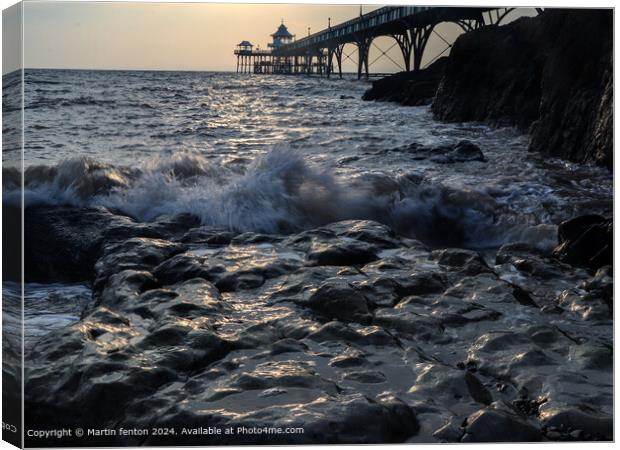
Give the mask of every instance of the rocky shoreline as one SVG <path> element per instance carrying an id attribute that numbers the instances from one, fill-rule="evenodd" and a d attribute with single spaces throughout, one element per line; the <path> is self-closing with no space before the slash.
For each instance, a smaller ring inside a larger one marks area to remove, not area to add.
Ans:
<path id="1" fill-rule="evenodd" d="M 26 357 L 26 422 L 60 427 L 79 422 L 86 428 L 217 427 L 302 427 L 303 434 L 286 435 L 85 436 L 79 445 L 103 445 L 255 443 L 347 443 L 608 440 L 612 438 L 612 360 L 611 269 L 602 258 L 583 268 L 574 257 L 571 264 L 523 244 L 505 245 L 492 261 L 471 250 L 449 248 L 432 251 L 421 242 L 399 236 L 384 225 L 370 221 L 344 221 L 290 235 L 269 235 L 202 226 L 189 216 L 165 217 L 151 223 L 140 223 L 102 208 L 39 207 L 28 211 L 31 226 L 47 226 L 38 239 L 61 243 L 70 235 L 75 251 L 59 252 L 42 244 L 36 256 L 38 267 L 63 267 L 92 285 L 93 299 L 79 322 L 43 337 Z M 562 227 L 563 255 L 588 233 L 603 223 L 592 218 Z M 76 444 L 70 439 L 33 440 L 30 445 Z"/>
<path id="2" fill-rule="evenodd" d="M 396 101 L 406 105 L 432 104 L 431 109 L 438 120 L 457 122 L 477 121 L 496 126 L 516 126 L 530 133 L 529 150 L 578 162 L 592 162 L 611 169 L 613 161 L 613 13 L 609 10 L 572 10 L 550 9 L 533 18 L 525 17 L 503 26 L 489 26 L 461 35 L 454 44 L 449 57 L 436 68 L 437 63 L 417 74 L 398 74 L 373 83 L 373 87 L 365 94 L 364 99 Z M 433 85 L 436 89 L 433 96 L 428 94 Z"/>

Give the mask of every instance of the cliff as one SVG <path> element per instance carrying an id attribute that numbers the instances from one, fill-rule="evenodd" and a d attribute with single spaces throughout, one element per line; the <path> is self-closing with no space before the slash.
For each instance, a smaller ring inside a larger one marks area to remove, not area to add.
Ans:
<path id="1" fill-rule="evenodd" d="M 591 162 L 611 168 L 613 153 L 613 16 L 612 10 L 572 10 L 552 9 L 544 12 L 536 17 L 525 17 L 503 26 L 490 26 L 461 35 L 454 44 L 450 56 L 417 73 L 400 73 L 374 82 L 372 88 L 364 94 L 364 99 L 395 101 L 405 105 L 422 105 L 432 102 L 432 111 L 437 119 L 456 122 L 479 121 L 495 126 L 516 126 L 530 133 L 530 150 L 578 162 Z"/>
<path id="2" fill-rule="evenodd" d="M 433 113 L 439 120 L 454 121 L 482 121 L 494 125 L 514 125 L 530 131 L 530 150 L 579 162 L 595 162 L 611 169 L 613 150 L 613 16 L 611 10 L 550 10 L 534 18 L 523 18 L 502 27 L 491 26 L 460 36 L 455 43 L 432 106 Z"/>

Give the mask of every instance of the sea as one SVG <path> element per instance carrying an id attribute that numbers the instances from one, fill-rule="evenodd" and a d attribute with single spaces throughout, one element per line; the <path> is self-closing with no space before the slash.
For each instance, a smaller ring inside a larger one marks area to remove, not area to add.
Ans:
<path id="1" fill-rule="evenodd" d="M 143 222 L 178 213 L 192 213 L 205 224 L 266 233 L 291 233 L 346 219 L 370 219 L 385 223 L 401 234 L 421 240 L 433 247 L 462 247 L 476 249 L 488 256 L 507 242 L 525 242 L 548 250 L 557 244 L 557 223 L 580 214 L 612 209 L 613 179 L 605 169 L 560 160 L 528 152 L 528 132 L 511 128 L 493 128 L 477 123 L 445 123 L 434 120 L 429 106 L 409 107 L 387 102 L 366 102 L 361 97 L 371 84 L 346 76 L 343 80 L 301 76 L 270 76 L 207 72 L 47 70 L 24 71 L 23 138 L 25 177 L 24 201 L 28 208 L 40 205 L 106 206 Z M 31 284 L 26 287 L 26 334 L 33 337 L 78 319 L 91 294 L 87 285 Z M 19 163 L 21 129 L 16 119 L 21 113 L 19 72 L 4 76 L 3 204 L 20 204 L 21 194 L 16 167 Z M 448 162 L 433 156 L 433 151 L 466 140 L 480 147 L 485 161 Z M 18 286 L 2 284 L 6 302 L 19 302 Z M 72 301 L 55 302 L 59 295 Z"/>

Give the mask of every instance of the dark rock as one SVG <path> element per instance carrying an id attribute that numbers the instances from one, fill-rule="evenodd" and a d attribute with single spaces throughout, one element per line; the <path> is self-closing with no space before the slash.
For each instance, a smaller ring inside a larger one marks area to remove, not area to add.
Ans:
<path id="1" fill-rule="evenodd" d="M 485 161 L 484 155 L 479 147 L 475 144 L 469 141 L 463 140 L 454 145 L 447 145 L 430 149 L 429 155 L 431 160 L 438 163 L 448 164 L 451 163 L 458 163 L 474 161 Z M 417 154 L 421 153 L 419 149 Z"/>
<path id="2" fill-rule="evenodd" d="M 398 278 L 396 289 L 397 294 L 401 297 L 416 295 L 423 295 L 443 292 L 446 288 L 447 282 L 445 278 L 442 274 L 433 272 L 420 272 L 418 273 L 413 273 L 407 276 Z"/>
<path id="3" fill-rule="evenodd" d="M 272 345 L 271 352 L 272 355 L 278 355 L 283 353 L 304 351 L 307 350 L 307 346 L 303 343 L 291 338 L 286 338 L 276 342 Z"/>
<path id="4" fill-rule="evenodd" d="M 336 321 L 332 321 L 325 324 L 317 330 L 309 335 L 308 339 L 318 342 L 341 342 L 365 345 L 376 345 L 378 346 L 393 345 L 395 341 L 393 337 L 383 330 L 377 327 L 373 327 L 365 332 L 359 332 L 340 322 Z"/>
<path id="5" fill-rule="evenodd" d="M 560 241 L 560 245 L 554 249 L 554 255 L 564 262 L 574 265 L 588 267 L 594 271 L 605 265 L 613 265 L 613 219 L 608 219 L 598 216 L 589 215 L 578 217 L 562 223 L 558 229 Z"/>
<path id="6" fill-rule="evenodd" d="M 480 148 L 475 144 L 469 141 L 464 140 L 459 142 L 454 148 L 452 158 L 457 161 L 484 161 L 484 156 Z"/>
<path id="7" fill-rule="evenodd" d="M 439 321 L 435 318 L 429 315 L 423 316 L 414 312 L 410 312 L 405 309 L 391 308 L 380 308 L 375 311 L 374 318 L 374 323 L 383 327 L 401 332 L 401 333 L 410 334 L 419 339 L 425 339 L 430 340 L 442 334 L 442 327 Z"/>
<path id="8" fill-rule="evenodd" d="M 611 168 L 612 154 L 612 84 L 613 14 L 611 10 L 572 10 L 550 9 L 534 18 L 522 18 L 504 26 L 490 26 L 461 35 L 454 44 L 432 106 L 436 118 L 451 121 L 482 121 L 496 125 L 515 125 L 524 129 L 531 128 L 530 150 L 577 161 L 593 161 Z"/>
<path id="9" fill-rule="evenodd" d="M 401 72 L 373 82 L 372 88 L 366 91 L 363 96 L 363 100 L 369 100 L 392 101 L 411 106 L 416 106 L 430 104 L 434 96 L 442 76 L 448 58 L 444 57 L 439 59 L 430 66 L 419 71 Z"/>
<path id="10" fill-rule="evenodd" d="M 103 255 L 99 259 L 95 265 L 95 280 L 93 286 L 93 290 L 97 293 L 105 283 L 109 277 L 121 271 L 127 270 L 142 271 L 150 271 L 167 259 L 186 250 L 184 245 L 163 240 L 158 239 L 136 238 L 132 238 L 121 242 L 114 242 L 103 245 Z"/>
<path id="11" fill-rule="evenodd" d="M 162 237 L 161 233 L 149 227 L 135 222 L 130 218 L 113 214 L 105 208 L 86 209 L 70 207 L 27 207 L 24 214 L 24 232 L 27 237 L 24 242 L 24 269 L 26 281 L 84 281 L 93 279 L 93 266 L 101 254 L 104 239 L 112 229 L 123 230 L 122 237 L 126 238 L 136 236 L 157 238 Z M 118 232 L 114 237 L 120 237 Z"/>
<path id="12" fill-rule="evenodd" d="M 556 259 L 546 255 L 541 251 L 527 244 L 519 243 L 514 244 L 506 244 L 499 249 L 496 255 L 496 264 L 510 264 L 515 267 L 518 271 L 529 276 L 536 277 L 542 279 L 549 279 L 560 278 L 565 275 L 567 266 L 561 263 Z M 524 297 L 517 297 L 521 299 L 529 303 Z M 521 295 L 521 292 L 515 292 L 516 295 Z"/>
<path id="13" fill-rule="evenodd" d="M 360 354 L 347 354 L 343 355 L 337 356 L 329 361 L 330 366 L 346 368 L 362 366 L 362 365 L 367 364 L 367 360 Z"/>
<path id="14" fill-rule="evenodd" d="M 609 440 L 613 439 L 613 418 L 609 415 L 603 415 L 571 408 L 564 408 L 545 415 L 543 422 L 547 427 L 553 427 L 572 430 L 582 430 L 582 432 L 590 435 L 597 440 Z"/>
<path id="15" fill-rule="evenodd" d="M 360 394 L 330 396 L 326 395 L 319 397 L 316 400 L 296 405 L 295 417 L 291 417 L 289 405 L 275 405 L 238 417 L 232 417 L 224 412 L 201 410 L 192 402 L 172 406 L 159 418 L 170 426 L 180 428 L 200 428 L 206 423 L 223 429 L 230 426 L 263 427 L 265 423 L 285 423 L 291 427 L 304 427 L 304 433 L 292 435 L 237 434 L 232 437 L 216 438 L 209 442 L 220 443 L 251 444 L 352 444 L 391 443 L 402 442 L 416 433 L 420 429 L 415 413 L 410 407 L 397 400 L 373 401 Z M 159 436 L 150 438 L 146 443 L 150 445 L 173 445 L 178 438 Z M 205 436 L 190 436 L 186 442 L 190 444 L 204 444 Z"/>
<path id="16" fill-rule="evenodd" d="M 580 286 L 581 288 L 594 295 L 601 298 L 610 308 L 613 306 L 613 268 L 610 266 L 602 266 L 593 277 L 583 282 Z"/>
<path id="17" fill-rule="evenodd" d="M 472 398 L 476 401 L 485 405 L 490 405 L 493 400 L 492 396 L 488 390 L 484 386 L 477 377 L 469 371 L 465 371 L 465 380 L 470 394 Z"/>
<path id="18" fill-rule="evenodd" d="M 432 252 L 431 258 L 436 260 L 439 265 L 448 267 L 453 269 L 457 269 L 459 275 L 477 275 L 483 273 L 492 272 L 485 261 L 480 254 L 474 251 L 462 249 L 445 249 Z"/>
<path id="19" fill-rule="evenodd" d="M 215 281 L 215 284 L 218 289 L 223 292 L 232 292 L 239 290 L 253 289 L 262 286 L 266 280 L 261 270 L 249 270 L 247 271 L 242 271 L 231 273 L 225 273 Z"/>
<path id="20" fill-rule="evenodd" d="M 453 419 L 444 425 L 433 432 L 433 436 L 441 442 L 453 443 L 458 442 L 462 439 L 463 431 Z"/>
<path id="21" fill-rule="evenodd" d="M 562 243 L 571 240 L 573 241 L 578 239 L 583 233 L 586 230 L 591 226 L 600 224 L 604 222 L 605 218 L 602 216 L 594 214 L 589 214 L 576 217 L 572 219 L 562 222 L 558 227 L 558 243 Z"/>
<path id="22" fill-rule="evenodd" d="M 203 243 L 211 245 L 228 245 L 237 234 L 237 233 L 226 229 L 213 227 L 197 227 L 189 230 L 180 238 L 180 242 L 196 244 Z"/>
<path id="23" fill-rule="evenodd" d="M 336 241 L 337 242 L 326 244 L 320 244 L 314 247 L 308 254 L 308 265 L 313 265 L 356 266 L 363 265 L 378 259 L 373 246 L 357 241 L 344 242 Z"/>
<path id="24" fill-rule="evenodd" d="M 25 370 L 27 422 L 58 429 L 76 423 L 93 428 L 146 428 L 158 423 L 173 427 L 229 426 L 262 427 L 269 424 L 304 427 L 304 434 L 280 435 L 249 434 L 223 438 L 184 435 L 184 444 L 271 444 L 362 443 L 508 440 L 535 440 L 544 435 L 536 424 L 554 422 L 562 440 L 571 440 L 573 430 L 583 430 L 580 439 L 604 439 L 613 407 L 612 376 L 613 367 L 612 322 L 602 298 L 612 290 L 611 267 L 603 267 L 595 276 L 526 247 L 506 246 L 498 255 L 502 265 L 489 267 L 478 253 L 458 248 L 432 252 L 417 241 L 398 237 L 387 227 L 371 221 L 345 221 L 287 236 L 246 233 L 229 245 L 206 242 L 225 231 L 203 227 L 182 231 L 192 218 L 162 218 L 158 227 L 174 236 L 173 240 L 122 234 L 139 228 L 130 220 L 103 239 L 95 269 L 93 300 L 82 312 L 82 319 L 36 339 L 28 354 Z M 307 254 L 329 248 L 346 249 L 352 247 L 372 250 L 377 260 L 354 266 L 304 265 Z M 152 436 L 139 438 L 90 438 L 91 445 L 175 445 L 179 437 Z M 557 276 L 542 278 L 515 270 L 512 265 L 544 268 Z M 553 317 L 531 306 L 546 299 L 561 306 Z M 46 304 L 61 304 L 65 299 L 50 299 Z M 72 444 L 58 439 L 45 445 Z"/>
<path id="25" fill-rule="evenodd" d="M 512 263 L 514 260 L 528 258 L 533 256 L 540 257 L 544 257 L 543 252 L 536 248 L 526 243 L 510 243 L 504 245 L 497 251 L 495 260 L 496 264 Z"/>
<path id="26" fill-rule="evenodd" d="M 178 254 L 165 261 L 153 269 L 153 274 L 163 285 L 173 284 L 195 278 L 203 278 L 209 281 L 214 281 L 208 267 L 204 265 L 203 259 L 187 254 Z"/>
<path id="27" fill-rule="evenodd" d="M 109 277 L 101 295 L 96 296 L 95 305 L 103 305 L 109 307 L 125 307 L 136 306 L 134 303 L 140 294 L 148 290 L 157 288 L 160 286 L 155 278 L 148 271 L 124 270 Z"/>
<path id="28" fill-rule="evenodd" d="M 385 382 L 386 378 L 381 372 L 368 370 L 366 371 L 358 371 L 346 373 L 343 379 L 349 381 L 354 381 L 360 383 L 373 384 Z"/>
<path id="29" fill-rule="evenodd" d="M 362 294 L 347 283 L 324 283 L 313 293 L 307 301 L 300 301 L 299 304 L 312 308 L 315 311 L 329 319 L 333 318 L 349 322 L 368 323 L 371 317 L 366 298 Z"/>
<path id="30" fill-rule="evenodd" d="M 484 155 L 481 149 L 475 144 L 470 141 L 463 140 L 453 144 L 446 144 L 434 147 L 424 146 L 418 143 L 414 143 L 401 147 L 394 148 L 390 151 L 403 152 L 408 153 L 413 160 L 429 160 L 436 163 L 445 164 L 462 163 L 476 161 L 485 161 Z"/>
<path id="31" fill-rule="evenodd" d="M 518 415 L 504 410 L 488 408 L 478 411 L 467 418 L 464 437 L 462 439 L 463 442 L 536 442 L 540 441 L 542 437 L 541 430 L 535 425 L 524 419 Z"/>

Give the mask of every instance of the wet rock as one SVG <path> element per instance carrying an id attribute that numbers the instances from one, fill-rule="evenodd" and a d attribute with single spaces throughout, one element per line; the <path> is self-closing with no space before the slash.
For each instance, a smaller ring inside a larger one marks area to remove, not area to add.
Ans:
<path id="1" fill-rule="evenodd" d="M 456 144 L 453 151 L 453 155 L 451 155 L 451 158 L 456 161 L 462 162 L 467 161 L 484 161 L 485 159 L 483 154 L 480 148 L 475 144 L 469 141 L 464 140 Z"/>
<path id="2" fill-rule="evenodd" d="M 414 312 L 410 312 L 403 308 L 380 308 L 374 311 L 374 323 L 391 330 L 413 335 L 420 339 L 431 339 L 440 335 L 442 328 L 440 322 L 429 314 L 423 315 Z"/>
<path id="3" fill-rule="evenodd" d="M 593 277 L 583 282 L 579 287 L 595 296 L 600 298 L 611 308 L 613 304 L 613 268 L 610 266 L 604 266 L 599 269 Z"/>
<path id="4" fill-rule="evenodd" d="M 469 141 L 463 140 L 454 145 L 449 145 L 432 148 L 429 153 L 430 159 L 434 162 L 444 164 L 459 163 L 475 161 L 483 162 L 485 159 L 484 155 L 479 147 L 475 144 Z M 421 151 L 416 152 L 416 156 L 421 156 Z"/>
<path id="5" fill-rule="evenodd" d="M 102 290 L 102 293 L 95 298 L 95 305 L 102 305 L 116 307 L 132 306 L 136 302 L 139 295 L 145 291 L 158 288 L 160 286 L 158 282 L 152 274 L 146 271 L 138 271 L 129 269 L 110 276 Z"/>
<path id="6" fill-rule="evenodd" d="M 421 295 L 440 293 L 447 287 L 447 281 L 443 275 L 435 272 L 419 272 L 417 273 L 412 273 L 407 276 L 397 278 L 397 284 L 396 291 L 400 296 Z"/>
<path id="7" fill-rule="evenodd" d="M 270 388 L 303 388 L 318 389 L 329 394 L 336 394 L 339 389 L 336 384 L 328 380 L 324 379 L 314 372 L 307 364 L 294 361 L 260 363 L 254 371 L 244 373 L 233 379 L 230 385 L 232 387 L 237 387 L 243 390 L 262 390 Z"/>
<path id="8" fill-rule="evenodd" d="M 201 225 L 200 219 L 196 216 L 188 213 L 180 213 L 182 214 L 160 216 L 149 223 L 149 227 L 171 240 L 177 240 L 182 238 L 190 230 Z M 113 232 L 115 230 L 111 230 L 109 233 Z"/>
<path id="9" fill-rule="evenodd" d="M 247 414 L 239 415 L 233 419 L 220 412 L 203 412 L 192 405 L 175 405 L 165 412 L 162 418 L 171 426 L 200 427 L 208 418 L 210 424 L 224 428 L 230 426 L 251 428 L 264 426 L 265 422 L 286 424 L 290 427 L 304 427 L 304 434 L 284 435 L 237 434 L 234 438 L 224 441 L 242 444 L 305 444 L 328 443 L 335 444 L 401 442 L 416 433 L 419 427 L 414 411 L 399 401 L 373 401 L 359 394 L 322 396 L 314 400 L 296 405 L 293 418 L 291 417 L 290 406 L 275 404 Z M 170 444 L 174 442 L 171 438 L 164 438 L 149 439 L 148 444 Z M 193 442 L 190 437 L 189 442 L 198 444 L 204 441 L 204 436 L 199 436 Z M 268 398 L 272 403 L 283 396 Z"/>
<path id="10" fill-rule="evenodd" d="M 561 428 L 567 430 L 581 430 L 582 433 L 588 434 L 597 440 L 609 440 L 613 439 L 613 418 L 609 415 L 603 415 L 571 408 L 568 408 L 554 411 L 544 412 L 541 417 L 544 424 L 548 427 L 552 427 Z"/>
<path id="11" fill-rule="evenodd" d="M 516 244 L 506 244 L 499 249 L 496 255 L 496 264 L 510 264 L 520 272 L 529 276 L 546 279 L 562 278 L 566 272 L 566 268 L 555 259 L 550 257 L 540 250 L 533 247 L 527 244 L 518 243 Z"/>
<path id="12" fill-rule="evenodd" d="M 470 394 L 473 399 L 478 402 L 487 405 L 491 404 L 493 400 L 491 393 L 487 390 L 477 377 L 470 372 L 468 370 L 465 374 L 465 380 Z"/>
<path id="13" fill-rule="evenodd" d="M 541 440 L 542 436 L 540 428 L 516 414 L 503 410 L 487 408 L 478 411 L 467 418 L 465 429 L 465 434 L 462 439 L 462 442 L 536 442 Z"/>
<path id="14" fill-rule="evenodd" d="M 103 254 L 95 266 L 95 271 L 98 277 L 104 277 L 116 271 L 126 269 L 132 269 L 136 270 L 153 268 L 167 259 L 186 250 L 184 245 L 160 239 L 138 238 L 132 238 L 117 242 L 112 242 L 103 246 Z"/>
<path id="15" fill-rule="evenodd" d="M 204 264 L 203 258 L 199 258 L 188 254 L 178 254 L 165 261 L 153 269 L 153 275 L 163 284 L 173 284 L 195 278 L 203 278 L 206 280 L 213 280 L 212 272 Z"/>
<path id="16" fill-rule="evenodd" d="M 282 241 L 283 239 L 281 236 L 264 234 L 251 232 L 247 232 L 235 236 L 230 243 L 234 245 L 264 244 L 267 243 L 277 243 Z"/>
<path id="17" fill-rule="evenodd" d="M 251 270 L 249 271 L 241 271 L 234 273 L 227 273 L 216 281 L 216 286 L 223 292 L 231 292 L 239 290 L 253 289 L 262 286 L 265 281 L 265 278 L 263 274 L 256 270 Z"/>
<path id="18" fill-rule="evenodd" d="M 462 439 L 463 431 L 458 425 L 453 418 L 447 423 L 433 432 L 432 436 L 441 442 L 452 443 L 458 442 Z"/>
<path id="19" fill-rule="evenodd" d="M 558 229 L 560 244 L 554 251 L 554 255 L 563 261 L 573 265 L 582 266 L 595 270 L 603 266 L 613 264 L 613 219 L 606 219 L 600 216 L 588 216 L 581 216 L 562 223 Z"/>
<path id="20" fill-rule="evenodd" d="M 480 254 L 473 251 L 461 249 L 445 249 L 432 252 L 431 258 L 437 261 L 438 264 L 452 269 L 456 269 L 459 275 L 476 275 L 487 272 L 492 272 Z"/>
<path id="21" fill-rule="evenodd" d="M 348 283 L 323 283 L 308 300 L 299 302 L 299 304 L 309 307 L 320 314 L 330 319 L 334 318 L 348 322 L 368 323 L 371 317 L 366 298 L 360 292 L 356 290 Z"/>
<path id="22" fill-rule="evenodd" d="M 557 299 L 557 305 L 564 310 L 569 311 L 579 316 L 584 320 L 591 321 L 589 320 L 600 321 L 612 318 L 612 310 L 605 300 L 591 293 L 583 293 L 583 291 L 576 289 L 568 289 L 561 292 Z"/>
<path id="23" fill-rule="evenodd" d="M 430 147 L 415 143 L 410 144 L 403 147 L 395 148 L 389 151 L 405 152 L 410 155 L 411 159 L 416 160 L 427 160 L 441 164 L 450 164 L 477 161 L 482 162 L 486 160 L 481 149 L 475 144 L 470 141 L 463 140 L 456 143 L 442 145 L 434 147 Z"/>
<path id="24" fill-rule="evenodd" d="M 111 238 L 120 239 L 137 236 L 152 238 L 159 238 L 163 235 L 151 226 L 134 222 L 128 217 L 114 214 L 104 208 L 84 209 L 80 208 L 52 206 L 46 207 L 26 208 L 24 215 L 24 231 L 28 238 L 24 241 L 25 273 L 28 281 L 79 281 L 92 280 L 94 264 L 101 254 L 103 241 Z"/>
<path id="25" fill-rule="evenodd" d="M 325 324 L 308 336 L 308 339 L 318 342 L 340 342 L 364 345 L 375 345 L 379 346 L 394 345 L 395 339 L 389 334 L 380 328 L 374 327 L 368 327 L 367 329 L 355 330 L 348 326 L 337 321 L 333 321 Z"/>
<path id="26" fill-rule="evenodd" d="M 195 227 L 186 232 L 179 240 L 184 243 L 200 244 L 202 243 L 212 245 L 228 245 L 237 234 L 234 232 L 227 229 L 214 227 L 206 227 Z"/>
<path id="27" fill-rule="evenodd" d="M 391 278 L 385 278 L 381 277 L 379 278 L 366 279 L 362 281 L 355 281 L 351 284 L 362 293 L 369 303 L 372 308 L 389 306 L 393 306 L 397 302 L 400 297 L 399 290 L 400 286 L 396 281 Z"/>
<path id="28" fill-rule="evenodd" d="M 286 338 L 276 342 L 272 345 L 271 352 L 272 355 L 278 355 L 283 353 L 304 351 L 308 348 L 306 345 L 294 339 L 290 338 Z"/>
<path id="29" fill-rule="evenodd" d="M 333 243 L 315 245 L 307 255 L 308 261 L 308 265 L 315 266 L 319 265 L 322 266 L 330 265 L 337 266 L 360 266 L 376 260 L 378 258 L 373 247 L 358 241 L 340 241 Z"/>
<path id="30" fill-rule="evenodd" d="M 347 368 L 354 367 L 358 367 L 367 364 L 367 360 L 363 357 L 359 351 L 356 352 L 342 355 L 340 355 L 335 357 L 330 360 L 329 365 L 337 367 Z"/>
<path id="31" fill-rule="evenodd" d="M 96 269 L 93 299 L 80 321 L 39 339 L 29 355 L 26 381 L 28 421 L 62 427 L 69 421 L 95 427 L 147 427 L 163 421 L 169 426 L 263 426 L 268 423 L 304 427 L 305 434 L 270 436 L 251 434 L 208 443 L 353 443 L 493 440 L 516 428 L 514 439 L 540 438 L 538 418 L 547 420 L 559 411 L 583 410 L 597 419 L 580 435 L 582 439 L 601 439 L 604 435 L 597 426 L 611 415 L 613 358 L 610 320 L 591 314 L 586 320 L 566 303 L 557 303 L 553 317 L 535 306 L 555 303 L 558 292 L 568 291 L 582 302 L 607 307 L 602 299 L 612 284 L 609 267 L 594 275 L 536 251 L 507 245 L 497 258 L 507 261 L 491 269 L 475 251 L 456 249 L 430 251 L 419 242 L 398 237 L 389 228 L 371 221 L 346 221 L 296 234 L 270 237 L 249 233 L 227 245 L 208 243 L 210 230 L 174 232 L 175 240 L 135 237 L 103 242 Z M 377 259 L 357 266 L 306 265 L 308 253 L 332 246 L 339 249 L 351 247 L 372 249 Z M 519 259 L 531 260 L 562 277 L 536 276 L 543 270 L 518 271 Z M 573 439 L 570 415 L 556 419 L 561 440 Z M 171 437 L 136 438 L 131 444 L 174 444 Z M 189 437 L 187 443 L 205 443 L 205 436 Z M 117 444 L 121 442 L 94 440 L 92 444 Z"/>
<path id="32" fill-rule="evenodd" d="M 408 72 L 401 72 L 373 82 L 372 88 L 366 91 L 363 96 L 363 100 L 393 101 L 404 105 L 415 106 L 430 104 L 434 96 L 442 77 L 447 58 L 444 57 L 439 59 L 427 68 L 421 70 Z"/>
<path id="33" fill-rule="evenodd" d="M 386 379 L 385 375 L 380 372 L 367 370 L 368 371 L 362 371 L 350 372 L 344 375 L 344 380 L 370 384 L 381 383 L 385 382 Z"/>

